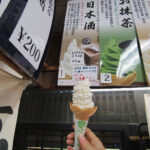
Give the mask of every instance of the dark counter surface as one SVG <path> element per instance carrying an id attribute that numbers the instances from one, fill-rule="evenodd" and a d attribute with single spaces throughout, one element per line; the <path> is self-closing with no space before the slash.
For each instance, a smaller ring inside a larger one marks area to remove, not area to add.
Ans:
<path id="1" fill-rule="evenodd" d="M 142 123 L 146 123 L 145 109 L 144 104 L 144 93 L 150 93 L 150 90 L 139 90 L 135 88 L 135 90 L 131 90 L 129 91 L 125 89 L 124 91 L 119 90 L 117 91 L 107 90 L 109 91 L 104 91 L 103 89 L 99 90 L 93 90 L 93 100 L 98 108 L 97 112 L 90 118 L 89 122 L 89 126 L 94 129 L 101 130 L 116 130 L 122 127 L 127 128 L 133 132 L 133 136 L 137 134 L 136 128 Z M 69 108 L 69 104 L 72 99 L 72 90 L 45 90 L 37 87 L 29 86 L 23 93 L 20 106 L 18 120 L 18 124 L 36 124 L 41 126 L 54 125 L 54 127 L 62 127 L 66 126 L 66 130 L 73 122 L 73 115 Z"/>

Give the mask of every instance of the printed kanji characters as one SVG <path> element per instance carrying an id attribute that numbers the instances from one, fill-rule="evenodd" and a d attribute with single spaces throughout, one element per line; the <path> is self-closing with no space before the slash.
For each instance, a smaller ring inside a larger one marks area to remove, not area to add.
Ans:
<path id="1" fill-rule="evenodd" d="M 130 3 L 130 1 L 128 0 L 120 0 L 121 3 L 120 4 L 122 5 L 126 3 Z"/>
<path id="2" fill-rule="evenodd" d="M 85 23 L 84 30 L 92 30 L 90 29 L 95 30 L 95 24 L 93 20 L 92 22 L 86 23 L 88 22 Z"/>
<path id="3" fill-rule="evenodd" d="M 122 22 L 121 26 L 125 28 L 127 28 L 132 27 L 133 23 L 134 22 L 130 19 L 132 18 L 124 18 L 122 21 Z"/>
<path id="4" fill-rule="evenodd" d="M 90 2 L 87 3 L 87 8 L 94 8 L 94 1 L 92 1 Z"/>
<path id="5" fill-rule="evenodd" d="M 86 13 L 85 19 L 87 17 L 88 18 L 95 17 L 95 15 L 93 13 L 95 12 L 90 10 L 88 13 Z"/>
<path id="6" fill-rule="evenodd" d="M 42 10 L 43 12 L 45 8 L 45 4 L 46 0 L 40 0 L 40 4 L 42 8 Z"/>
<path id="7" fill-rule="evenodd" d="M 132 13 L 129 7 L 128 6 L 125 8 L 121 7 L 120 12 L 121 15 L 127 15 L 132 14 Z"/>

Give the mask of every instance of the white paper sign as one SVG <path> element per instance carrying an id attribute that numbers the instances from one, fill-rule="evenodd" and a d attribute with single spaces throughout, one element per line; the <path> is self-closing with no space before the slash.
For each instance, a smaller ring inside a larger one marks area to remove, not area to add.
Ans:
<path id="1" fill-rule="evenodd" d="M 110 73 L 101 73 L 101 83 L 112 83 L 112 77 Z"/>
<path id="2" fill-rule="evenodd" d="M 3 13 L 7 7 L 10 1 L 11 0 L 0 0 L 0 18 L 3 14 Z"/>
<path id="3" fill-rule="evenodd" d="M 65 78 L 65 72 L 63 68 L 59 68 L 59 78 Z"/>
<path id="4" fill-rule="evenodd" d="M 150 0 L 137 0 L 139 1 L 135 0 L 133 0 L 130 2 L 131 4 L 133 15 L 135 22 L 136 26 L 137 24 L 139 25 L 143 25 L 141 24 L 145 25 L 150 23 L 150 9 L 149 11 L 150 7 Z"/>
<path id="5" fill-rule="evenodd" d="M 35 69 L 38 69 L 40 63 L 43 55 L 48 38 L 52 23 L 53 16 L 54 10 L 54 0 L 36 1 L 38 0 L 29 0 L 19 21 L 9 40 L 18 50 L 32 65 Z"/>
<path id="6" fill-rule="evenodd" d="M 22 92 L 29 83 L 29 82 L 12 76 L 4 72 L 0 69 L 0 150 L 12 150 L 13 142 L 15 131 L 17 118 L 21 95 L 22 95 Z"/>
<path id="7" fill-rule="evenodd" d="M 73 78 L 74 82 L 76 80 L 82 80 L 86 78 L 90 80 L 97 80 L 97 66 L 74 66 L 73 71 Z"/>

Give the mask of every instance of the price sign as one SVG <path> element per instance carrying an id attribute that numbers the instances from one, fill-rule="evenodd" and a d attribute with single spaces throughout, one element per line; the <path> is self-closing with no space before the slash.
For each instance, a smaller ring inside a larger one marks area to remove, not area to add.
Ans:
<path id="1" fill-rule="evenodd" d="M 10 1 L 11 0 L 0 0 L 0 18 L 3 14 L 3 13 L 7 7 Z"/>
<path id="2" fill-rule="evenodd" d="M 112 83 L 112 77 L 110 73 L 101 73 L 101 83 Z"/>
<path id="3" fill-rule="evenodd" d="M 84 51 L 78 51 L 80 50 L 76 51 L 71 51 L 70 57 L 71 59 L 70 58 L 71 62 L 69 63 L 76 65 L 80 65 L 84 64 Z"/>
<path id="4" fill-rule="evenodd" d="M 90 80 L 97 80 L 97 66 L 74 66 L 73 71 L 73 80 L 81 80 L 86 78 Z"/>
<path id="5" fill-rule="evenodd" d="M 38 68 L 40 63 L 43 56 L 44 52 L 47 42 L 52 23 L 53 16 L 54 10 L 54 0 L 41 0 L 39 1 L 35 0 L 31 0 L 27 2 L 26 6 L 22 15 L 10 38 L 9 40 L 18 50 L 30 63 L 37 71 Z"/>

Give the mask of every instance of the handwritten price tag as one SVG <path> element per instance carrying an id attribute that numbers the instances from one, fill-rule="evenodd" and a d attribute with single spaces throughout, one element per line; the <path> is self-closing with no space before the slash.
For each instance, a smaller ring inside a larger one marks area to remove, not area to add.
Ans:
<path id="1" fill-rule="evenodd" d="M 54 10 L 54 0 L 40 0 L 40 2 L 36 0 L 31 0 L 33 1 L 28 1 L 23 13 L 9 40 L 18 50 L 31 64 L 35 69 L 38 69 L 40 63 L 43 56 L 44 52 L 46 46 L 50 31 L 52 23 L 53 16 Z"/>
<path id="2" fill-rule="evenodd" d="M 86 79 L 86 78 L 90 80 L 97 80 L 97 66 L 74 66 L 73 71 L 73 80 L 79 80 Z"/>

